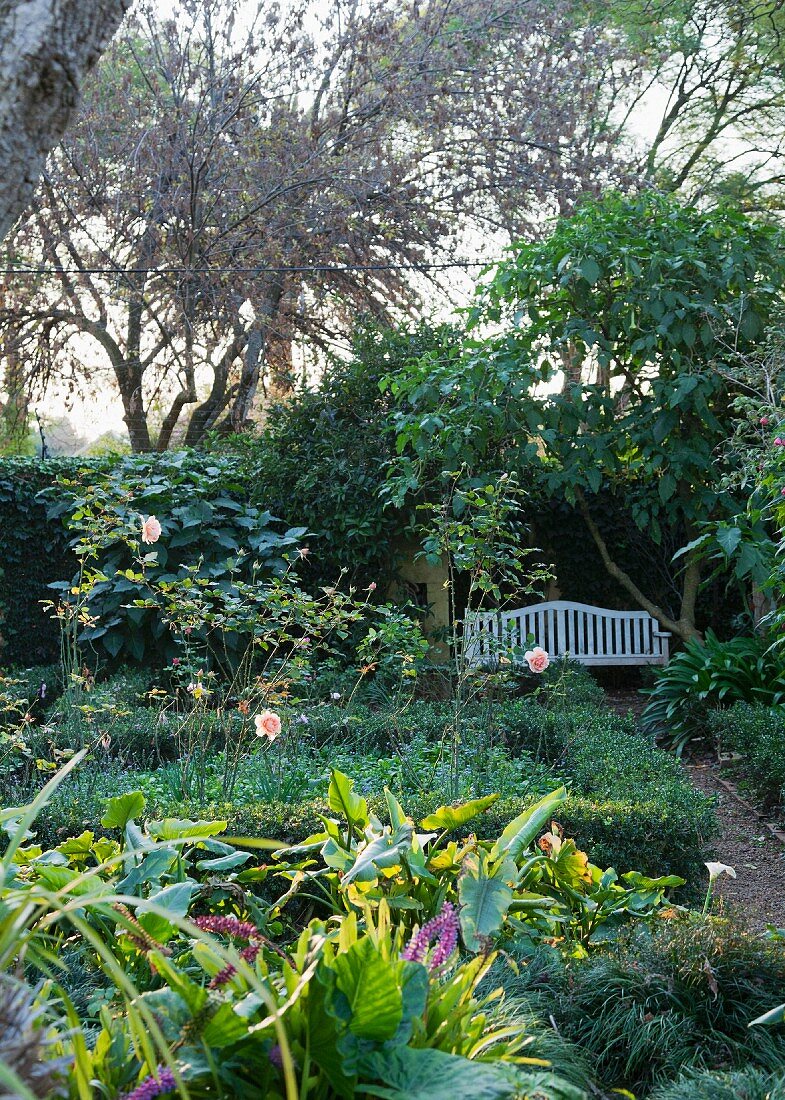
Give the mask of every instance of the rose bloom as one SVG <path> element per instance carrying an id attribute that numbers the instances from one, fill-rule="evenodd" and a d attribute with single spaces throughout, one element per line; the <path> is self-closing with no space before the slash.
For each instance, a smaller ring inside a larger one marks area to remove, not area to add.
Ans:
<path id="1" fill-rule="evenodd" d="M 547 652 L 538 646 L 533 649 L 525 652 L 524 658 L 531 672 L 539 674 L 543 672 L 549 665 L 550 661 Z"/>
<path id="2" fill-rule="evenodd" d="M 255 716 L 254 722 L 256 729 L 256 737 L 266 736 L 271 743 L 281 733 L 281 722 L 280 718 L 276 713 L 269 710 L 266 710 Z"/>
<path id="3" fill-rule="evenodd" d="M 148 544 L 153 544 L 157 542 L 160 537 L 162 530 L 161 525 L 155 516 L 149 516 L 142 524 L 142 531 L 141 538 L 143 543 Z"/>

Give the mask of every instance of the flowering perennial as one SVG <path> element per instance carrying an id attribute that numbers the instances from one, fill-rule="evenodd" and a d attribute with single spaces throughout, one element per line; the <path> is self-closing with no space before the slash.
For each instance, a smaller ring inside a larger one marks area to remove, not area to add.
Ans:
<path id="1" fill-rule="evenodd" d="M 402 959 L 425 964 L 429 949 L 435 940 L 435 946 L 427 963 L 428 969 L 432 971 L 447 962 L 457 946 L 459 926 L 458 914 L 454 906 L 446 901 L 440 913 L 429 921 L 413 935 L 401 955 Z"/>
<path id="2" fill-rule="evenodd" d="M 525 652 L 524 658 L 531 672 L 538 674 L 543 672 L 548 667 L 550 662 L 547 652 L 542 647 L 536 646 L 533 649 Z"/>
<path id="3" fill-rule="evenodd" d="M 176 1087 L 176 1083 L 174 1075 L 170 1069 L 159 1066 L 156 1075 L 147 1076 L 131 1093 L 126 1094 L 124 1100 L 151 1100 L 165 1093 L 173 1091 Z"/>
<path id="4" fill-rule="evenodd" d="M 202 930 L 225 935 L 248 941 L 246 946 L 240 952 L 240 957 L 252 966 L 261 948 L 260 935 L 255 926 L 249 921 L 242 921 L 232 916 L 209 915 L 194 918 L 193 923 Z M 237 971 L 233 963 L 229 963 L 214 975 L 210 983 L 210 988 L 218 988 L 226 984 L 233 978 Z"/>
<path id="5" fill-rule="evenodd" d="M 161 524 L 155 516 L 149 516 L 142 522 L 141 537 L 142 542 L 149 545 L 156 543 L 160 537 L 162 532 Z"/>

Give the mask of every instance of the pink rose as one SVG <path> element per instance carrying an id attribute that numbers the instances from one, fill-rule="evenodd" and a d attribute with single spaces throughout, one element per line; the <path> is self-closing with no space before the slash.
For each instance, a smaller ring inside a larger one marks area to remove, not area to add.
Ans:
<path id="1" fill-rule="evenodd" d="M 785 446 L 785 440 L 778 436 L 773 441 L 775 446 Z"/>
<path id="2" fill-rule="evenodd" d="M 142 524 L 142 531 L 141 538 L 143 543 L 148 544 L 153 544 L 157 542 L 161 535 L 162 529 L 160 523 L 155 516 L 149 516 Z"/>
<path id="3" fill-rule="evenodd" d="M 376 590 L 377 586 L 376 582 L 371 582 L 369 585 L 367 591 L 372 592 Z"/>
<path id="4" fill-rule="evenodd" d="M 764 416 L 760 418 L 760 422 L 761 426 L 767 426 L 769 423 L 769 418 L 766 416 Z"/>
<path id="5" fill-rule="evenodd" d="M 547 652 L 539 646 L 533 649 L 525 652 L 524 657 L 527 664 L 531 672 L 539 674 L 543 672 L 549 665 L 549 658 Z"/>
<path id="6" fill-rule="evenodd" d="M 281 721 L 279 716 L 270 710 L 266 710 L 255 716 L 254 722 L 255 724 L 257 737 L 266 736 L 271 743 L 281 733 Z"/>
<path id="7" fill-rule="evenodd" d="M 176 667 L 180 665 L 180 658 L 176 657 L 175 656 L 172 660 L 172 665 Z"/>

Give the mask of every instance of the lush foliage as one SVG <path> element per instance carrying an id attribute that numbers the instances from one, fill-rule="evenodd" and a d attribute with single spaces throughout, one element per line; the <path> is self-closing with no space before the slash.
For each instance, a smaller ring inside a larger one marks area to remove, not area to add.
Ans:
<path id="1" fill-rule="evenodd" d="M 762 804 L 768 807 L 785 807 L 785 709 L 739 702 L 727 709 L 713 711 L 708 716 L 708 729 L 719 752 L 739 753 L 743 758 L 740 762 L 744 784 L 753 791 Z"/>
<path id="2" fill-rule="evenodd" d="M 711 708 L 731 705 L 738 702 L 755 703 L 767 706 L 777 706 L 785 701 L 785 667 L 778 651 L 772 649 L 766 639 L 760 636 L 738 637 L 721 642 L 710 629 L 703 640 L 692 640 L 671 659 L 667 667 L 657 671 L 655 685 L 648 691 L 649 701 L 642 716 L 645 726 L 662 737 L 663 741 L 678 752 L 682 752 L 691 738 L 703 735 Z"/>
<path id="3" fill-rule="evenodd" d="M 155 457 L 125 457 L 109 465 L 98 477 L 94 470 L 89 480 L 63 477 L 47 495 L 49 520 L 59 520 L 72 536 L 72 550 L 82 564 L 82 572 L 74 581 L 62 583 L 64 605 L 71 592 L 86 601 L 79 639 L 105 652 L 110 657 L 141 661 L 154 655 L 171 657 L 176 651 L 168 621 L 148 604 L 151 584 L 175 586 L 181 591 L 201 585 L 223 590 L 243 580 L 256 582 L 286 568 L 285 553 L 296 548 L 306 528 L 277 531 L 270 514 L 242 502 L 231 465 L 221 458 L 205 459 L 187 451 Z M 148 515 L 160 517 L 164 539 L 151 554 L 143 554 L 142 524 Z"/>
<path id="4" fill-rule="evenodd" d="M 671 610 L 656 607 L 617 565 L 593 518 L 595 498 L 604 485 L 629 496 L 634 522 L 659 540 L 663 526 L 681 531 L 684 542 L 697 535 L 697 525 L 732 503 L 723 500 L 719 479 L 707 479 L 715 448 L 728 435 L 728 382 L 720 367 L 729 347 L 742 351 L 761 336 L 777 300 L 780 256 L 776 231 L 729 208 L 699 212 L 650 193 L 630 198 L 612 194 L 559 222 L 547 241 L 519 247 L 482 290 L 469 325 L 501 324 L 502 334 L 488 339 L 470 338 L 450 355 L 430 355 L 388 383 L 400 406 L 397 420 L 400 460 L 395 485 L 399 497 L 421 484 L 436 454 L 442 469 L 465 463 L 475 472 L 524 467 L 554 496 L 577 502 L 610 575 L 669 629 L 687 638 L 695 632 L 695 603 L 700 573 L 698 556 L 687 554 L 680 602 Z"/>
<path id="5" fill-rule="evenodd" d="M 434 835 L 416 837 L 413 823 L 390 797 L 396 843 L 389 828 L 379 830 L 344 777 L 334 773 L 329 796 L 332 809 L 349 815 L 349 833 L 365 819 L 367 834 L 355 833 L 355 860 L 336 887 L 348 900 L 337 919 L 283 927 L 281 900 L 267 906 L 255 890 L 277 868 L 290 875 L 292 850 L 277 853 L 280 864 L 262 865 L 220 838 L 227 822 L 169 819 L 136 823 L 146 803 L 135 791 L 107 800 L 100 823 L 115 836 L 100 839 L 89 829 L 47 851 L 28 840 L 37 815 L 78 756 L 28 806 L 4 811 L 10 838 L 3 856 L 0 966 L 23 961 L 31 971 L 55 969 L 59 981 L 48 986 L 50 1026 L 34 1047 L 38 1060 L 53 1059 L 51 1073 L 67 1075 L 77 1095 L 98 1084 L 112 1095 L 139 1086 L 139 1097 L 187 1087 L 189 1095 L 234 1095 L 253 1084 L 269 1096 L 393 1095 L 438 1100 L 456 1088 L 477 1096 L 579 1097 L 580 1093 L 546 1072 L 526 1068 L 526 1027 L 500 1007 L 501 992 L 481 993 L 478 988 L 497 957 L 490 947 L 505 919 L 540 939 L 546 932 L 539 910 L 562 904 L 561 931 L 587 942 L 593 926 L 624 911 L 641 916 L 658 908 L 664 888 L 680 880 L 652 881 L 630 874 L 623 889 L 613 874 L 595 875 L 585 855 L 550 832 L 548 844 L 524 855 L 564 791 L 509 825 L 493 845 L 464 841 L 463 868 L 435 854 L 424 859 Z M 400 904 L 407 896 L 394 888 L 374 898 L 369 869 L 378 881 L 381 866 L 388 881 L 405 869 L 410 890 L 433 888 L 430 906 Z M 541 885 L 536 908 L 506 885 L 516 862 Z M 443 807 L 423 826 L 466 825 L 482 806 Z M 340 853 L 341 820 L 324 818 L 328 836 L 318 845 L 329 864 Z M 444 899 L 457 887 L 462 916 Z M 470 956 L 457 957 L 459 931 Z M 348 897 L 357 883 L 365 897 Z M 253 839 L 253 849 L 273 844 Z"/>
<path id="6" fill-rule="evenodd" d="M 351 582 L 364 585 L 374 580 L 383 591 L 392 579 L 396 562 L 395 538 L 400 538 L 411 516 L 386 506 L 379 493 L 385 482 L 387 465 L 394 456 L 394 431 L 390 415 L 391 399 L 378 388 L 381 378 L 423 355 L 448 347 L 455 334 L 448 328 L 383 329 L 363 324 L 355 332 L 351 360 L 331 363 L 315 389 L 298 392 L 271 407 L 260 433 L 216 438 L 214 445 L 233 454 L 249 488 L 251 502 L 270 510 L 292 525 L 307 519 L 314 552 L 303 577 L 308 586 L 331 583 L 348 562 Z"/>
<path id="7" fill-rule="evenodd" d="M 484 813 L 496 800 L 496 794 L 457 806 L 440 806 L 419 822 L 419 833 L 396 799 L 386 791 L 389 826 L 381 823 L 347 777 L 334 769 L 328 794 L 328 806 L 340 819 L 325 819 L 325 830 L 277 856 L 286 861 L 285 876 L 292 883 L 283 900 L 324 893 L 328 910 L 350 913 L 387 904 L 403 923 L 433 919 L 446 904 L 458 907 L 463 942 L 472 950 L 479 950 L 507 927 L 532 940 L 564 938 L 577 950 L 584 950 L 622 914 L 648 915 L 659 906 L 667 889 L 685 884 L 676 875 L 652 879 L 631 871 L 619 877 L 614 869 L 600 871 L 551 818 L 567 799 L 566 788 L 560 787 L 510 821 L 495 841 L 481 842 L 474 836 L 451 841 L 447 838 Z M 535 839 L 550 822 L 550 832 L 544 832 L 535 848 Z M 483 828 L 481 816 L 473 828 Z"/>
<path id="8" fill-rule="evenodd" d="M 102 796 L 141 788 L 156 812 L 165 816 L 185 812 L 228 819 L 232 833 L 302 840 L 318 827 L 318 815 L 329 808 L 316 798 L 333 765 L 352 776 L 377 817 L 387 812 L 382 792 L 387 786 L 415 818 L 424 818 L 450 796 L 453 704 L 403 701 L 371 709 L 346 696 L 332 701 L 334 682 L 319 680 L 313 695 L 281 708 L 284 729 L 272 746 L 254 736 L 250 720 L 215 686 L 220 705 L 178 710 L 168 695 L 148 692 L 153 682 L 139 673 L 124 672 L 93 686 L 79 698 L 37 700 L 39 682 L 52 672 L 42 669 L 9 685 L 3 772 L 7 790 L 20 800 L 28 796 L 37 774 L 82 744 L 92 746 L 91 766 L 68 779 L 39 822 L 42 835 L 54 839 L 93 826 Z M 686 782 L 677 765 L 635 730 L 634 723 L 600 706 L 602 692 L 584 671 L 564 673 L 555 665 L 546 672 L 534 696 L 505 698 L 516 679 L 511 672 L 488 677 L 488 695 L 479 694 L 463 713 L 463 747 L 458 774 L 459 797 L 473 799 L 497 792 L 501 797 L 482 817 L 491 836 L 534 801 L 568 779 L 571 794 L 557 815 L 562 827 L 605 866 L 636 867 L 650 876 L 671 872 L 698 884 L 716 826 L 709 802 Z M 20 723 L 27 712 L 35 721 Z"/>
<path id="9" fill-rule="evenodd" d="M 48 522 L 45 505 L 37 496 L 40 491 L 50 486 L 58 476 L 74 476 L 77 469 L 87 464 L 70 459 L 37 461 L 3 458 L 0 462 L 0 559 L 3 563 L 0 578 L 0 630 L 3 640 L 1 657 L 4 663 L 31 665 L 58 659 L 59 635 L 57 625 L 39 603 L 49 597 L 48 584 L 73 574 L 78 565 L 68 548 L 68 535 L 59 525 Z M 96 470 L 101 464 L 91 461 L 90 466 Z"/>
<path id="10" fill-rule="evenodd" d="M 780 945 L 765 941 L 724 918 L 707 919 L 672 912 L 650 928 L 635 928 L 623 933 L 614 947 L 588 959 L 566 962 L 554 952 L 539 952 L 518 975 L 505 983 L 509 993 L 520 997 L 533 1013 L 552 1013 L 560 1032 L 584 1051 L 605 1087 L 625 1087 L 645 1096 L 653 1083 L 673 1080 L 685 1069 L 758 1067 L 764 1075 L 781 1074 L 785 1065 L 785 1036 L 781 1029 L 756 1029 L 753 1039 L 748 1026 L 756 1013 L 779 1002 L 785 973 L 785 958 Z"/>

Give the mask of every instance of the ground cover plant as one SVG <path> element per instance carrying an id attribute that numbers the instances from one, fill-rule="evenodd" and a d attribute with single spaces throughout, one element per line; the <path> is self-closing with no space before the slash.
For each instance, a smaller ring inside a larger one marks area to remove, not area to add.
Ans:
<path id="1" fill-rule="evenodd" d="M 69 771 L 83 763 L 84 749 L 53 778 L 30 805 L 3 812 L 9 838 L 3 856 L 1 963 L 49 975 L 44 999 L 22 984 L 17 995 L 28 1000 L 32 1028 L 46 1010 L 46 1032 L 36 1036 L 36 1057 L 49 1065 L 53 1084 L 65 1078 L 78 1095 L 98 1085 L 108 1095 L 148 1096 L 188 1088 L 188 1095 L 234 1095 L 253 1081 L 267 1096 L 445 1095 L 439 1079 L 481 1096 L 580 1097 L 582 1093 L 525 1052 L 526 1024 L 505 1012 L 502 992 L 477 990 L 497 957 L 494 942 L 524 930 L 535 944 L 556 934 L 583 952 L 605 922 L 650 917 L 662 908 L 664 892 L 682 881 L 602 872 L 558 832 L 546 833 L 548 844 L 534 842 L 567 793 L 560 788 L 509 824 L 497 839 L 480 843 L 473 831 L 459 850 L 446 833 L 475 819 L 494 799 L 442 808 L 419 824 L 442 835 L 419 833 L 391 794 L 387 796 L 390 825 L 381 825 L 341 772 L 332 773 L 324 836 L 268 856 L 273 843 L 255 838 L 226 842 L 226 821 L 143 820 L 144 797 L 134 792 L 106 800 L 101 823 L 113 835 L 101 838 L 89 829 L 46 851 L 31 838 L 37 815 Z M 311 866 L 310 852 L 342 872 L 329 880 Z M 257 889 L 273 877 L 290 884 L 270 898 Z M 6 1064 L 6 1080 L 29 1093 L 28 1083 Z M 324 913 L 313 914 L 321 879 Z M 254 859 L 261 847 L 268 862 Z"/>
<path id="2" fill-rule="evenodd" d="M 724 1097 L 737 1077 L 740 1086 L 748 1074 L 752 1097 L 764 1082 L 781 1081 L 785 1057 L 785 1033 L 780 1029 L 757 1028 L 752 1036 L 749 1024 L 762 1007 L 776 1001 L 785 976 L 785 959 L 778 944 L 754 935 L 732 919 L 671 911 L 655 925 L 626 929 L 611 947 L 587 959 L 571 960 L 547 947 L 538 949 L 516 975 L 506 975 L 505 985 L 509 996 L 516 997 L 534 1014 L 552 1015 L 559 1032 L 576 1045 L 593 1067 L 602 1089 L 628 1088 L 637 1096 Z"/>

